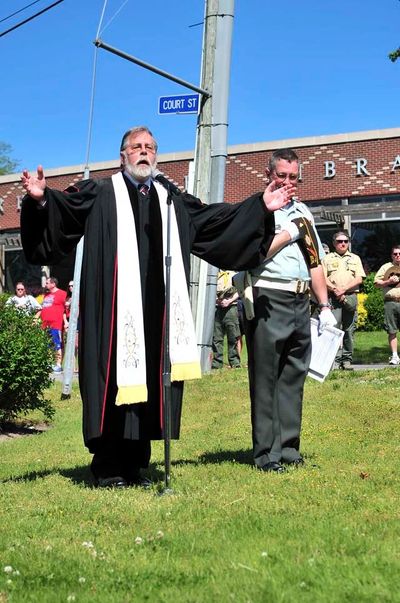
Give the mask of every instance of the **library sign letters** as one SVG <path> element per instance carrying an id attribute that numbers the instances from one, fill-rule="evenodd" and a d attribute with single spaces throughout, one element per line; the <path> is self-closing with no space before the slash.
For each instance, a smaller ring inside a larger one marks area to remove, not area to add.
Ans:
<path id="1" fill-rule="evenodd" d="M 357 158 L 355 161 L 356 172 L 356 176 L 370 176 L 370 174 L 367 167 L 368 161 L 366 158 Z M 336 162 L 333 160 L 324 161 L 324 179 L 330 180 L 335 177 L 336 173 Z M 396 169 L 400 169 L 400 155 L 397 155 L 391 163 L 390 161 L 391 169 L 391 173 L 394 173 Z"/>

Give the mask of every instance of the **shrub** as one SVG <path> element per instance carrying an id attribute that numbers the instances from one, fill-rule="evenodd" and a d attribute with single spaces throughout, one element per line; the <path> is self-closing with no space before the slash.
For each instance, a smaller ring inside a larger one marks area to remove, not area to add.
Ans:
<path id="1" fill-rule="evenodd" d="M 374 283 L 375 274 L 377 274 L 374 272 L 370 272 L 363 281 L 362 285 L 361 286 L 361 291 L 367 295 L 372 292 L 375 292 L 377 289 Z"/>
<path id="2" fill-rule="evenodd" d="M 381 291 L 375 288 L 374 290 L 369 293 L 365 301 L 364 305 L 367 312 L 367 319 L 365 323 L 364 330 L 369 331 L 382 330 L 384 323 L 384 305 L 383 296 Z"/>
<path id="3" fill-rule="evenodd" d="M 42 411 L 46 418 L 51 418 L 55 410 L 49 401 L 43 398 L 43 393 L 51 384 L 50 373 L 54 355 L 48 333 L 42 329 L 33 316 L 5 304 L 7 296 L 3 295 L 0 298 L 0 423 L 15 419 L 18 415 L 25 414 L 34 409 Z"/>
<path id="4" fill-rule="evenodd" d="M 357 314 L 357 330 L 365 330 L 365 326 L 368 318 L 368 314 L 365 306 L 365 302 L 368 296 L 364 293 L 358 293 L 357 296 L 358 303 Z"/>

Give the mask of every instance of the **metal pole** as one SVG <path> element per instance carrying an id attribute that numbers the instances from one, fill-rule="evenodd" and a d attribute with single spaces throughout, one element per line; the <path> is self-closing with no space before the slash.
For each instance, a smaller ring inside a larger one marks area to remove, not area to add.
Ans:
<path id="1" fill-rule="evenodd" d="M 163 382 L 163 427 L 164 449 L 164 493 L 171 493 L 170 485 L 171 475 L 171 373 L 170 350 L 170 344 L 169 340 L 170 334 L 170 326 L 171 266 L 172 262 L 171 253 L 171 206 L 172 200 L 170 191 L 168 188 L 167 211 L 167 227 L 166 244 L 165 267 L 165 321 L 163 349 L 163 372 L 162 376 Z"/>
<path id="2" fill-rule="evenodd" d="M 220 203 L 224 201 L 225 174 L 227 151 L 228 116 L 230 72 L 232 38 L 234 11 L 234 0 L 219 0 L 216 41 L 214 73 L 214 82 L 212 102 L 212 122 L 213 120 L 211 159 L 211 181 L 210 196 L 213 203 Z M 208 269 L 205 299 L 202 346 L 201 351 L 201 364 L 203 373 L 210 372 L 212 359 L 212 345 L 218 268 L 209 265 Z"/>
<path id="3" fill-rule="evenodd" d="M 74 368 L 75 344 L 79 311 L 79 303 L 80 285 L 84 243 L 84 237 L 82 237 L 77 245 L 75 258 L 74 273 L 73 278 L 74 286 L 71 300 L 69 324 L 67 338 L 66 347 L 64 357 L 63 386 L 61 399 L 69 398 L 71 394 Z M 87 180 L 91 174 L 87 164 L 84 173 L 84 179 Z"/>
<path id="4" fill-rule="evenodd" d="M 193 194 L 201 199 L 203 203 L 210 203 L 210 174 L 212 107 L 211 101 L 208 97 L 201 100 L 197 129 L 194 165 L 194 183 Z M 213 85 L 216 36 L 216 17 L 218 6 L 218 0 L 205 0 L 205 10 L 202 53 L 201 80 L 201 86 L 212 91 Z M 201 352 L 204 312 L 204 293 L 206 282 L 207 264 L 192 255 L 191 264 L 191 286 L 190 291 L 192 310 L 195 323 L 197 342 Z"/>
<path id="5" fill-rule="evenodd" d="M 105 43 L 101 39 L 97 39 L 93 42 L 96 46 L 107 50 L 112 53 L 149 70 L 168 79 L 184 86 L 206 97 L 210 96 L 209 90 L 201 88 L 171 74 L 154 66 Z"/>
<path id="6" fill-rule="evenodd" d="M 71 394 L 74 368 L 75 354 L 75 343 L 77 328 L 77 324 L 79 312 L 79 296 L 81 272 L 83 252 L 84 242 L 83 236 L 79 242 L 76 249 L 74 272 L 73 278 L 74 286 L 71 300 L 69 324 L 68 327 L 67 339 L 64 356 L 63 373 L 63 385 L 61 399 L 69 398 Z"/>
<path id="7" fill-rule="evenodd" d="M 206 61 L 205 70 L 211 81 L 211 86 L 207 83 L 207 88 L 212 91 L 211 101 L 207 101 L 207 121 L 210 138 L 210 163 L 204 180 L 208 184 L 207 197 L 211 203 L 219 203 L 224 201 L 224 190 L 227 149 L 228 109 L 231 53 L 234 10 L 234 0 L 208 0 L 207 13 L 210 23 L 211 33 L 206 39 Z M 218 268 L 206 264 L 201 262 L 198 279 L 198 290 L 196 308 L 196 331 L 199 337 L 198 342 L 200 346 L 202 373 L 209 372 L 211 368 L 211 350 L 214 320 L 217 278 Z M 199 172 L 204 169 L 206 161 L 202 161 L 197 167 Z M 208 118 L 211 109 L 211 119 Z"/>

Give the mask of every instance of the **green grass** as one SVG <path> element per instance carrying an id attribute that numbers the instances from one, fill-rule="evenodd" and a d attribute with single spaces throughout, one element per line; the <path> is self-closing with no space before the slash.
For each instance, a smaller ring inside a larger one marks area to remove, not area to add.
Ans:
<path id="1" fill-rule="evenodd" d="M 0 602 L 129 602 L 133 601 L 274 603 L 279 602 L 400 602 L 398 470 L 400 406 L 400 381 L 397 367 L 352 373 L 336 372 L 323 384 L 306 380 L 302 448 L 307 463 L 304 468 L 289 470 L 286 475 L 263 474 L 251 467 L 251 443 L 246 369 L 217 371 L 197 382 L 187 383 L 181 441 L 172 443 L 172 495 L 159 496 L 156 485 L 152 490 L 100 491 L 92 487 L 88 464 L 90 458 L 81 444 L 80 403 L 76 388 L 71 399 L 60 401 L 60 383 L 50 391 L 58 409 L 52 428 L 42 434 L 0 442 Z M 153 461 L 148 474 L 162 483 L 163 443 L 153 445 Z"/>
<path id="2" fill-rule="evenodd" d="M 383 363 L 387 364 L 391 354 L 388 342 L 388 337 L 386 331 L 364 332 L 359 331 L 355 335 L 355 339 L 354 362 L 360 364 L 370 364 Z"/>

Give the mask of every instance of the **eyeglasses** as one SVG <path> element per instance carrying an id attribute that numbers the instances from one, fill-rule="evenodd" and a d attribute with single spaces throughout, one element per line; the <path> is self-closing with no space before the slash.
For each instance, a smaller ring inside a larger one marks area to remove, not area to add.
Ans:
<path id="1" fill-rule="evenodd" d="M 74 286 L 72 285 L 67 285 L 71 288 Z"/>
<path id="2" fill-rule="evenodd" d="M 336 239 L 335 243 L 340 244 L 346 244 L 350 241 L 347 239 Z"/>
<path id="3" fill-rule="evenodd" d="M 16 288 L 17 291 L 24 291 L 24 288 Z"/>
<path id="4" fill-rule="evenodd" d="M 400 252 L 392 252 L 392 256 L 393 255 L 395 256 L 400 255 Z"/>
<path id="5" fill-rule="evenodd" d="M 147 152 L 151 153 L 155 153 L 156 151 L 155 146 L 151 144 L 143 144 L 145 145 L 139 144 L 134 144 L 127 146 L 124 150 L 129 154 L 141 152 L 144 150 Z"/>
<path id="6" fill-rule="evenodd" d="M 283 180 L 287 179 L 288 177 L 290 181 L 293 182 L 297 181 L 299 176 L 298 174 L 288 174 L 280 172 L 279 173 L 275 172 L 275 175 L 276 179 Z"/>

